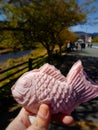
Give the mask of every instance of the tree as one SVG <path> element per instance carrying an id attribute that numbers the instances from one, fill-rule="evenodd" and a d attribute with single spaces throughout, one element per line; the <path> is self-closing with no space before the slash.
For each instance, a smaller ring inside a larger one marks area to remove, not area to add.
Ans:
<path id="1" fill-rule="evenodd" d="M 49 58 L 52 54 L 56 44 L 58 44 L 60 49 L 63 43 L 61 38 L 60 35 L 64 29 L 67 29 L 68 31 L 69 27 L 80 23 L 84 23 L 86 20 L 86 13 L 82 12 L 80 7 L 79 9 L 79 6 L 77 0 L 54 0 L 28 0 L 28 2 L 24 1 L 20 0 L 22 1 L 13 0 L 13 2 L 10 0 L 9 3 L 6 3 L 2 5 L 2 9 L 6 15 L 7 19 L 10 22 L 8 27 L 12 28 L 10 27 L 16 28 L 23 31 L 24 35 L 24 37 L 21 37 L 26 39 L 20 39 L 24 41 L 27 40 L 29 47 L 34 41 L 41 42 L 41 44 L 46 48 Z M 22 43 L 25 44 L 25 43 L 26 42 Z"/>
<path id="2" fill-rule="evenodd" d="M 58 43 L 58 44 L 60 51 L 60 55 L 62 51 L 62 46 L 64 45 L 68 42 L 66 41 L 74 42 L 77 38 L 78 36 L 77 35 L 66 28 L 65 28 L 59 33 L 59 37 L 61 42 Z M 64 46 L 64 47 L 65 47 L 66 46 Z"/>
<path id="3" fill-rule="evenodd" d="M 97 36 L 93 38 L 93 42 L 98 43 L 98 36 Z"/>

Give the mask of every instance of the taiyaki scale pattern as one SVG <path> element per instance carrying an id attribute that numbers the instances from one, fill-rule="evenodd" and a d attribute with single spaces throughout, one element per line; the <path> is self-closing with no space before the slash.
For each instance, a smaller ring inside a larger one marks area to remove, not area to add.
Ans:
<path id="1" fill-rule="evenodd" d="M 51 108 L 52 114 L 62 113 L 69 114 L 73 111 L 76 106 L 84 102 L 86 102 L 98 96 L 98 85 L 88 78 L 86 72 L 84 72 L 82 63 L 79 59 L 72 67 L 66 77 L 65 76 L 61 74 L 61 72 L 52 65 L 51 65 L 47 63 L 42 66 L 38 69 L 35 69 L 25 73 L 20 77 L 12 87 L 11 90 L 12 90 L 12 94 L 16 101 L 24 107 L 24 108 L 33 113 L 36 113 L 40 105 L 40 104 L 44 103 L 49 105 Z"/>

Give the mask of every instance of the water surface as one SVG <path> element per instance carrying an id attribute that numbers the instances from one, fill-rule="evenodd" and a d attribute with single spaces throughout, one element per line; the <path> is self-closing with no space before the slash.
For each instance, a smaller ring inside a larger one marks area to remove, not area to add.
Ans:
<path id="1" fill-rule="evenodd" d="M 21 57 L 26 55 L 30 53 L 32 51 L 30 50 L 26 50 L 24 51 L 17 52 L 13 52 L 2 54 L 0 54 L 0 62 L 4 62 L 8 60 L 9 59 L 13 59 Z"/>

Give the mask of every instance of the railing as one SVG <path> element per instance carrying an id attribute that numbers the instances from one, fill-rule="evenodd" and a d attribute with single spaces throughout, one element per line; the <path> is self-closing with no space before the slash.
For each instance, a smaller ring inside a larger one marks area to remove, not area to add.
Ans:
<path id="1" fill-rule="evenodd" d="M 40 56 L 36 58 L 29 58 L 29 60 L 22 63 L 20 63 L 14 66 L 7 69 L 3 70 L 0 71 L 0 89 L 3 87 L 8 85 L 9 84 L 13 84 L 13 82 L 15 82 L 18 77 L 19 79 L 19 75 L 20 76 L 25 72 L 29 70 L 31 70 L 35 68 L 39 68 L 40 66 L 46 62 L 47 62 L 47 59 L 46 55 L 42 55 L 44 56 Z"/>

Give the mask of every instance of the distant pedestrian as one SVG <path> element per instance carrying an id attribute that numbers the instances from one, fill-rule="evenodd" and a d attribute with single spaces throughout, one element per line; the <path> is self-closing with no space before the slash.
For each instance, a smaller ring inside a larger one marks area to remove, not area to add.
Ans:
<path id="1" fill-rule="evenodd" d="M 78 42 L 75 42 L 75 49 L 78 50 Z"/>
<path id="2" fill-rule="evenodd" d="M 67 43 L 67 52 L 69 53 L 71 50 L 71 44 L 69 40 Z"/>
<path id="3" fill-rule="evenodd" d="M 80 47 L 81 45 L 81 50 L 84 49 L 85 49 L 85 43 L 83 42 L 81 42 Z"/>
<path id="4" fill-rule="evenodd" d="M 70 42 L 70 46 L 72 52 L 73 50 L 74 52 L 75 44 L 74 42 Z"/>
<path id="5" fill-rule="evenodd" d="M 88 45 L 88 47 L 92 48 L 92 43 L 89 42 Z"/>

